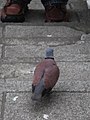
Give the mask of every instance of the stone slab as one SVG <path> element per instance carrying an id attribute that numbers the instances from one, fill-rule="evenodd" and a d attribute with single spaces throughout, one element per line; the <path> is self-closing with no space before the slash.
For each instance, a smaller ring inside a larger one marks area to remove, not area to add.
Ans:
<path id="1" fill-rule="evenodd" d="M 60 69 L 61 73 L 60 77 L 61 81 L 62 79 L 65 80 L 89 80 L 90 78 L 89 73 L 90 63 L 88 62 L 60 62 L 62 63 L 58 63 L 58 65 Z"/>
<path id="2" fill-rule="evenodd" d="M 2 27 L 0 27 L 0 40 L 2 37 Z"/>
<path id="3" fill-rule="evenodd" d="M 4 79 L 0 79 L 0 102 L 1 100 L 1 95 L 4 89 Z"/>
<path id="4" fill-rule="evenodd" d="M 0 120 L 1 120 L 1 112 L 2 100 L 2 94 L 0 92 Z"/>
<path id="5" fill-rule="evenodd" d="M 57 62 L 58 61 L 89 61 L 90 59 L 90 42 L 85 40 L 81 40 L 80 41 L 81 37 L 77 37 L 77 39 L 69 38 L 71 39 L 67 38 L 54 38 L 56 39 L 52 38 L 49 39 L 45 38 L 40 38 L 42 39 L 37 38 L 36 40 L 34 39 L 30 39 L 25 41 L 27 42 L 22 41 L 20 45 L 20 41 L 22 40 L 16 40 L 16 44 L 14 40 L 14 44 L 13 41 L 9 41 L 7 40 L 9 43 L 9 45 L 6 45 L 5 48 L 5 58 L 9 58 L 13 60 L 10 61 L 14 61 L 16 60 L 20 61 L 22 57 L 22 62 L 24 62 L 23 59 L 25 60 L 24 58 L 28 58 L 26 60 L 25 62 L 29 62 L 29 58 L 40 58 L 40 57 L 44 58 L 45 56 L 45 51 L 47 47 L 52 47 L 54 50 L 54 54 Z M 11 42 L 11 45 L 10 43 Z M 38 59 L 37 60 L 38 62 Z"/>
<path id="6" fill-rule="evenodd" d="M 83 32 L 75 30 L 71 28 L 62 26 L 18 26 L 20 25 L 16 26 L 12 25 L 8 25 L 5 27 L 5 31 L 4 35 L 5 33 L 5 38 L 24 38 L 39 37 L 47 37 L 47 35 L 52 35 L 52 37 L 70 37 L 81 36 L 79 35 L 83 34 Z"/>
<path id="7" fill-rule="evenodd" d="M 60 69 L 60 76 L 58 81 L 55 87 L 58 91 L 90 91 L 90 81 L 89 83 L 90 77 L 90 63 L 88 62 L 57 62 L 58 65 Z M 0 90 L 5 91 L 30 91 L 31 89 L 33 77 L 33 75 L 36 64 L 18 64 L 20 63 L 13 65 L 2 65 L 0 69 L 1 70 L 1 74 L 0 77 L 5 79 L 5 80 L 4 84 L 2 80 L 1 85 L 2 87 L 3 85 L 3 89 Z"/>
<path id="8" fill-rule="evenodd" d="M 44 8 L 40 0 L 36 1 L 37 0 L 32 0 L 28 6 L 29 6 L 29 9 L 38 9 L 36 10 L 40 9 L 44 9 Z"/>
<path id="9" fill-rule="evenodd" d="M 28 75 L 28 76 L 13 78 L 4 79 L 7 81 L 4 83 L 4 90 L 2 91 L 13 92 L 17 92 L 26 91 L 30 91 L 32 87 L 32 83 L 33 77 L 32 75 Z"/>
<path id="10" fill-rule="evenodd" d="M 66 92 L 64 91 L 69 92 L 90 92 L 90 80 L 82 80 L 84 79 L 80 80 L 65 80 L 67 81 L 59 79 L 57 83 L 53 89 L 53 90 L 58 91 L 62 91 Z M 28 91 L 29 91 L 29 90 L 28 89 Z"/>
<path id="11" fill-rule="evenodd" d="M 50 120 L 63 120 L 61 119 L 70 120 L 88 120 L 90 117 L 90 94 L 88 93 L 72 93 L 62 92 L 56 93 L 58 92 L 53 92 L 50 97 L 43 98 L 42 102 L 38 103 L 33 103 L 33 101 L 31 101 L 31 93 L 8 93 L 6 97 L 5 109 L 4 114 L 4 120 L 11 119 L 16 120 L 44 120 L 44 114 L 46 114 L 50 117 L 47 118 Z"/>
<path id="12" fill-rule="evenodd" d="M 90 73 L 89 75 L 90 71 L 90 62 L 57 62 L 58 65 L 61 71 L 61 80 L 89 80 L 90 78 Z M 21 76 L 29 75 L 33 75 L 33 72 L 35 68 L 36 64 L 30 63 L 32 64 L 18 63 L 13 65 L 5 64 L 4 66 L 4 64 L 0 66 L 0 77 L 3 78 L 13 78 Z"/>
<path id="13" fill-rule="evenodd" d="M 7 0 L 0 0 L 0 9 L 5 5 L 6 1 Z"/>
<path id="14" fill-rule="evenodd" d="M 0 59 L 2 55 L 2 44 L 0 44 Z"/>
<path id="15" fill-rule="evenodd" d="M 0 67 L 0 78 L 15 78 L 16 77 L 28 75 L 32 74 L 34 69 L 35 65 L 27 63 L 22 64 L 24 63 L 18 63 L 16 64 L 2 64 Z"/>
<path id="16" fill-rule="evenodd" d="M 75 79 L 71 80 L 61 80 L 61 79 L 60 77 L 57 83 L 54 87 L 52 91 L 58 91 L 63 92 L 61 91 L 70 92 L 90 92 L 90 80 L 82 80 L 84 79 L 80 80 L 73 80 Z M 26 77 L 25 75 L 25 77 L 11 78 L 6 79 L 6 81 L 3 86 L 4 86 L 3 88 L 3 92 L 24 92 L 24 91 L 28 92 L 32 90 L 32 84 L 33 76 Z"/>
<path id="17" fill-rule="evenodd" d="M 11 46 L 22 45 L 34 45 L 38 46 L 36 45 L 40 46 L 38 45 L 47 46 L 54 46 L 55 47 L 60 45 L 61 46 L 68 45 L 77 44 L 81 44 L 79 43 L 83 44 L 85 41 L 89 42 L 89 36 L 90 38 L 89 34 L 87 37 L 86 34 L 83 34 L 79 36 L 71 37 L 66 37 L 68 38 L 64 37 L 51 37 L 53 36 L 49 34 L 45 37 L 39 37 L 41 38 L 37 37 L 34 37 L 25 39 L 21 38 L 7 38 L 2 41 L 3 44 L 5 44 L 5 46 L 9 46 L 13 45 Z M 81 36 L 85 36 L 85 39 L 84 37 L 81 41 Z"/>
<path id="18" fill-rule="evenodd" d="M 87 6 L 85 0 L 69 0 L 68 3 L 69 4 L 71 4 L 71 9 L 72 9 L 76 11 L 82 11 L 87 9 Z"/>
<path id="19" fill-rule="evenodd" d="M 0 120 L 1 120 L 1 100 L 0 102 Z"/>
<path id="20" fill-rule="evenodd" d="M 45 48 L 46 47 L 44 47 L 41 45 L 36 45 L 38 46 L 34 45 L 21 45 L 17 46 L 6 46 L 5 49 L 5 57 L 15 58 L 16 57 L 22 58 L 25 57 L 38 57 L 42 56 L 43 52 Z M 38 53 L 39 53 L 39 54 L 38 55 Z"/>
<path id="21" fill-rule="evenodd" d="M 89 34 L 85 34 L 84 37 L 88 42 L 90 39 L 90 32 Z"/>

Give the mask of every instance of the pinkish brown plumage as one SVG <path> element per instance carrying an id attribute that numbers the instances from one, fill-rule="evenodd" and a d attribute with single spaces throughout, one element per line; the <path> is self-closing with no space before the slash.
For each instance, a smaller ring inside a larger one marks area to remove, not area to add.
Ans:
<path id="1" fill-rule="evenodd" d="M 35 70 L 34 75 L 32 86 L 33 97 L 31 98 L 34 100 L 36 100 L 42 97 L 43 93 L 45 94 L 51 91 L 51 90 L 55 85 L 58 79 L 59 75 L 59 70 L 58 66 L 57 66 L 55 61 L 53 57 L 53 49 L 49 48 L 48 50 L 47 48 L 46 54 L 46 58 L 37 65 Z"/>

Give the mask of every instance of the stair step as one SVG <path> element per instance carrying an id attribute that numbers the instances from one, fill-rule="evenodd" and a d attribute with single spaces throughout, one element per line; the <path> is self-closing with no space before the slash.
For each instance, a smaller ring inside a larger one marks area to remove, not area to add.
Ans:
<path id="1" fill-rule="evenodd" d="M 18 118 L 20 120 L 24 119 L 25 120 L 34 120 L 38 119 L 40 120 L 44 119 L 44 114 L 47 115 L 49 120 L 64 120 L 62 119 L 71 120 L 85 120 L 89 118 L 90 117 L 88 111 L 89 113 L 90 99 L 90 93 L 71 93 L 63 92 L 59 93 L 55 92 L 52 93 L 49 98 L 44 99 L 44 101 L 34 104 L 32 100 L 31 102 L 30 96 L 31 98 L 31 93 L 27 93 L 23 92 L 21 93 L 9 93 L 5 94 L 6 100 L 5 105 L 4 120 L 9 119 L 17 120 L 16 119 Z M 17 99 L 16 98 L 14 102 L 14 100 L 15 96 Z M 15 114 L 15 116 L 12 115 Z M 18 110 L 18 114 L 17 112 Z"/>
<path id="2" fill-rule="evenodd" d="M 79 36 L 83 34 L 83 32 L 75 30 L 71 28 L 63 26 L 23 26 L 15 25 L 17 26 L 13 25 L 7 25 L 5 28 L 5 33 L 4 31 L 5 37 L 6 38 L 24 38 L 39 37 L 47 37 L 47 35 L 51 35 L 53 37 L 72 37 Z"/>

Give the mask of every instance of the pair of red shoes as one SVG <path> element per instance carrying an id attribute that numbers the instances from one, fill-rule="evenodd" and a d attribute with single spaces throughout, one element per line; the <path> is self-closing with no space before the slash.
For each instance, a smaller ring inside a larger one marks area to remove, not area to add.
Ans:
<path id="1" fill-rule="evenodd" d="M 15 0 L 7 0 L 7 2 L 1 11 L 1 21 L 4 22 L 24 22 L 25 20 L 25 15 L 28 10 L 27 4 L 26 4 L 21 1 L 22 2 Z M 54 5 L 50 6 L 46 6 L 45 9 L 45 14 L 46 16 L 45 21 L 48 22 L 55 22 L 68 21 L 68 16 L 67 12 L 66 5 L 64 5 L 60 4 L 62 5 L 58 5 L 56 6 Z"/>

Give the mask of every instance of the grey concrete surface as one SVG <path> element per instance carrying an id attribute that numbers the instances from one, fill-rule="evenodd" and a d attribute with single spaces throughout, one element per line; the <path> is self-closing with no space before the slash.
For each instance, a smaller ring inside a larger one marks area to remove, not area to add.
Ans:
<path id="1" fill-rule="evenodd" d="M 1 95 L 4 90 L 4 79 L 1 79 L 0 77 L 0 102 L 1 100 Z"/>
<path id="2" fill-rule="evenodd" d="M 0 39 L 2 36 L 2 27 L 0 27 Z"/>
<path id="3" fill-rule="evenodd" d="M 7 101 L 6 101 L 5 105 L 5 109 L 4 120 L 11 119 L 16 120 L 44 120 L 43 116 L 46 114 L 50 117 L 47 119 L 52 120 L 71 120 L 88 120 L 90 117 L 90 107 L 89 109 L 90 103 L 90 94 L 88 93 L 70 93 L 66 93 L 60 92 L 62 93 L 53 92 L 51 96 L 47 98 L 47 97 L 45 98 L 43 102 L 34 104 L 30 99 L 31 95 L 30 93 L 8 93 L 6 96 Z M 14 101 L 15 96 L 17 99 Z"/>
<path id="4" fill-rule="evenodd" d="M 0 45 L 0 59 L 2 55 L 2 45 Z"/>
<path id="5" fill-rule="evenodd" d="M 79 36 L 84 33 L 82 32 L 80 32 L 68 27 L 60 26 L 13 26 L 15 25 L 11 26 L 9 26 L 9 25 L 5 27 L 5 31 L 4 35 L 5 33 L 5 38 L 13 38 L 11 37 L 16 38 L 23 38 L 38 37 L 47 37 L 48 34 L 49 36 L 49 34 L 53 36 L 51 37 L 66 37 Z"/>
<path id="6" fill-rule="evenodd" d="M 85 80 L 89 80 L 90 78 L 90 74 L 89 76 L 90 70 L 90 64 L 87 62 L 59 62 L 58 65 L 61 70 L 61 72 L 60 79 L 63 80 L 61 79 L 66 80 L 72 80 L 77 79 L 75 80 L 80 80 L 84 79 Z M 0 68 L 0 75 L 1 73 L 0 77 L 3 78 L 10 78 L 22 76 L 27 75 L 33 75 L 33 71 L 35 66 L 37 65 L 35 63 L 33 66 L 33 63 L 29 64 L 21 63 L 17 64 L 19 63 L 13 65 L 3 64 Z"/>
<path id="7" fill-rule="evenodd" d="M 4 45 L 5 49 L 5 58 L 10 58 L 8 59 L 12 58 L 12 62 L 14 59 L 14 61 L 16 60 L 21 61 L 20 57 L 21 58 L 23 63 L 24 61 L 29 62 L 33 60 L 28 59 L 29 58 L 33 59 L 34 61 L 33 57 L 40 58 L 40 57 L 44 57 L 45 55 L 44 56 L 45 52 L 45 49 L 50 46 L 51 47 L 55 50 L 54 54 L 57 61 L 89 61 L 90 59 L 90 42 L 86 40 L 80 40 L 81 36 L 80 37 L 76 37 L 75 41 L 74 42 L 73 37 L 69 38 L 70 39 L 68 40 L 66 39 L 68 38 L 59 38 L 58 40 L 58 38 L 53 39 L 55 38 L 50 38 L 49 42 L 47 38 L 42 39 L 44 38 L 36 38 L 37 42 L 33 40 L 34 41 L 27 42 L 27 41 L 26 39 L 26 44 L 22 44 L 21 42 L 21 45 L 19 40 L 17 40 L 15 41 L 17 42 L 19 41 L 19 44 L 15 43 L 7 44 L 5 47 Z M 27 58 L 27 59 L 24 59 L 23 58 Z M 70 40 L 71 38 L 71 41 L 69 41 Z M 56 41 L 54 40 L 56 39 Z M 50 41 L 51 39 L 51 43 Z M 61 41 L 63 42 L 60 42 Z M 38 63 L 38 60 L 37 61 Z"/>
<path id="8" fill-rule="evenodd" d="M 89 63 L 83 62 L 84 63 L 80 62 L 59 62 L 58 65 L 60 69 L 60 75 L 57 85 L 55 87 L 56 90 L 63 91 L 83 91 L 81 92 L 88 91 L 89 93 L 90 89 L 90 82 L 89 84 L 90 76 L 90 67 Z M 1 69 L 1 75 L 0 77 L 5 79 L 5 82 L 1 82 L 1 87 L 2 85 L 4 86 L 0 88 L 2 89 L 3 87 L 3 91 L 29 91 L 31 90 L 31 86 L 33 78 L 33 72 L 35 65 L 36 67 L 35 63 L 32 67 L 32 64 L 16 64 L 14 65 L 3 65 Z"/>
<path id="9" fill-rule="evenodd" d="M 70 22 L 52 23 L 45 23 L 44 8 L 40 1 L 41 0 L 32 0 L 29 5 L 29 11 L 27 15 L 26 14 L 26 19 L 24 23 L 2 23 L 0 20 L 0 120 L 44 120 L 44 114 L 48 114 L 48 120 L 90 120 L 90 12 L 87 8 L 85 0 L 69 0 L 67 7 L 69 13 L 70 11 Z M 52 94 L 43 98 L 41 102 L 35 103 L 31 100 L 31 91 L 33 75 L 35 67 L 44 57 L 46 47 L 52 47 L 54 50 L 55 59 L 60 69 L 60 76 L 58 81 L 56 85 L 53 89 Z M 2 8 L 6 0 L 0 0 L 0 8 Z"/>
<path id="10" fill-rule="evenodd" d="M 2 107 L 2 96 L 1 89 L 2 87 L 0 82 L 0 120 L 2 120 L 1 115 L 2 117 L 1 113 L 2 109 L 1 105 Z M 0 81 L 1 81 L 1 80 L 0 79 Z"/>

